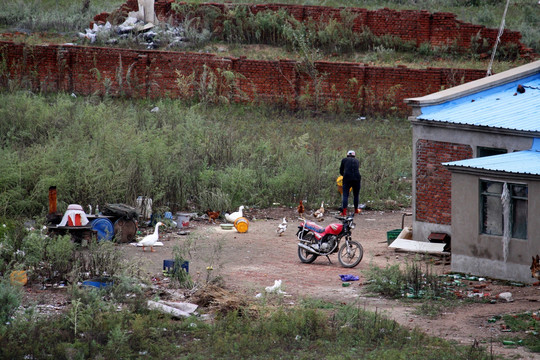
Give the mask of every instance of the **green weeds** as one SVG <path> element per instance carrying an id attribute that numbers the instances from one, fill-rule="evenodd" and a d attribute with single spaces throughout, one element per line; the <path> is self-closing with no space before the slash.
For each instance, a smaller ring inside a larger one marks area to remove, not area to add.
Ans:
<path id="1" fill-rule="evenodd" d="M 400 359 L 404 353 L 411 359 L 439 358 L 444 359 L 489 359 L 487 353 L 480 348 L 471 353 L 469 348 L 457 346 L 435 338 L 430 338 L 414 330 L 410 331 L 380 314 L 367 312 L 354 305 L 334 305 L 330 307 L 323 306 L 315 309 L 302 305 L 292 308 L 277 306 L 251 306 L 251 310 L 244 309 L 217 315 L 211 323 L 204 323 L 194 317 L 174 321 L 155 312 L 141 311 L 129 312 L 103 302 L 100 291 L 83 291 L 75 297 L 66 313 L 46 318 L 28 312 L 13 318 L 11 324 L 3 328 L 0 338 L 0 355 L 4 358 L 21 358 L 30 354 L 33 358 L 135 358 L 146 356 L 156 359 L 180 358 L 195 359 L 209 358 L 216 359 L 240 358 L 245 359 L 274 359 L 286 354 L 290 358 L 312 358 L 314 354 L 322 358 L 332 359 L 357 358 L 360 352 L 365 358 L 382 359 Z"/>
<path id="2" fill-rule="evenodd" d="M 256 108 L 248 105 L 206 106 L 192 106 L 176 100 L 138 101 L 115 101 L 93 97 L 74 98 L 66 94 L 48 95 L 31 95 L 26 92 L 0 93 L 0 138 L 3 145 L 0 158 L 1 173 L 0 216 L 22 214 L 30 217 L 43 215 L 48 203 L 48 187 L 58 187 L 58 211 L 64 211 L 68 204 L 124 203 L 133 205 L 137 196 L 150 196 L 156 205 L 177 211 L 190 205 L 202 210 L 207 208 L 226 210 L 243 204 L 264 207 L 276 202 L 293 205 L 301 198 L 315 204 L 322 202 L 339 208 L 340 197 L 335 185 L 340 161 L 347 148 L 354 148 L 361 156 L 363 181 L 360 200 L 374 208 L 385 208 L 388 198 L 405 207 L 409 204 L 411 147 L 409 122 L 400 118 L 380 119 L 375 117 L 359 118 L 350 114 L 332 114 L 292 113 L 270 108 Z"/>
<path id="3" fill-rule="evenodd" d="M 507 335 L 503 337 L 502 341 L 504 345 L 511 346 L 523 346 L 536 353 L 540 353 L 540 318 L 539 316 L 540 312 L 532 312 L 516 314 L 508 314 L 502 316 L 502 321 L 504 324 L 504 328 L 507 332 Z"/>
<path id="4" fill-rule="evenodd" d="M 440 276 L 434 273 L 429 264 L 424 264 L 418 259 L 414 259 L 412 262 L 407 262 L 403 270 L 398 264 L 394 265 L 389 265 L 385 268 L 380 268 L 372 265 L 366 272 L 368 283 L 365 288 L 369 292 L 380 294 L 386 297 L 398 299 L 414 299 L 422 303 L 416 308 L 416 313 L 424 316 L 433 318 L 438 316 L 444 311 L 457 305 L 455 295 Z"/>
<path id="5" fill-rule="evenodd" d="M 86 28 L 95 15 L 105 11 L 111 11 L 119 7 L 122 2 L 116 2 L 116 8 L 114 2 L 110 3 L 102 0 L 92 1 L 82 1 L 50 0 L 42 1 L 32 0 L 28 1 L 16 0 L 0 0 L 0 28 L 8 27 L 17 27 L 18 29 L 35 32 L 53 32 L 82 31 Z"/>
<path id="6" fill-rule="evenodd" d="M 0 335 L 3 331 L 5 325 L 11 321 L 11 317 L 14 315 L 20 304 L 22 296 L 21 291 L 21 287 L 16 285 L 12 285 L 9 280 L 9 279 L 5 278 L 0 280 Z"/>

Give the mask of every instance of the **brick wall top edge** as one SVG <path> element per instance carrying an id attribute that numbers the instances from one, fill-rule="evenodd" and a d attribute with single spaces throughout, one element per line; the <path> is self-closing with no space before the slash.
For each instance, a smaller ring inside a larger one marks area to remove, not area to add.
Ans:
<path id="1" fill-rule="evenodd" d="M 199 60 L 230 62 L 236 61 L 262 64 L 281 63 L 289 63 L 294 64 L 298 61 L 289 59 L 269 60 L 263 60 L 249 59 L 244 57 L 240 58 L 230 57 L 221 57 L 213 53 L 181 52 L 153 50 L 138 50 L 122 49 L 102 47 L 95 47 L 75 45 L 39 45 L 43 48 L 49 47 L 53 49 L 70 48 L 76 49 L 76 51 L 80 51 L 84 50 L 88 52 L 94 52 L 99 51 L 112 52 L 117 54 L 122 53 L 133 55 L 172 56 L 178 56 L 184 58 L 191 58 Z M 475 73 L 484 73 L 484 70 L 470 69 L 453 69 L 429 67 L 425 69 L 412 69 L 403 65 L 397 66 L 372 66 L 368 64 L 348 62 L 340 62 L 318 61 L 314 63 L 320 67 L 329 66 L 337 68 L 341 67 L 348 68 L 370 68 L 375 70 L 388 71 L 401 71 L 405 70 L 413 72 L 427 72 L 432 71 L 436 72 L 443 71 L 455 71 Z M 27 44 L 0 40 L 0 46 L 4 45 L 24 47 Z"/>

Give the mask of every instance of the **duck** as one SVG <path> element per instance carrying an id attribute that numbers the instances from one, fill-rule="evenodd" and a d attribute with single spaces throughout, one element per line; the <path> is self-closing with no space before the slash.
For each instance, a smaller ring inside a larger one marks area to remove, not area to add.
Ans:
<path id="1" fill-rule="evenodd" d="M 234 223 L 238 218 L 243 217 L 243 213 L 244 205 L 240 206 L 238 211 L 230 214 L 227 213 L 224 215 L 226 220 L 230 223 Z"/>
<path id="2" fill-rule="evenodd" d="M 143 251 L 145 251 L 145 247 L 150 247 L 152 253 L 156 251 L 152 248 L 156 243 L 158 241 L 159 235 L 159 226 L 165 225 L 161 222 L 159 222 L 155 225 L 155 229 L 153 233 L 145 236 L 142 240 L 138 242 L 138 243 L 142 245 Z"/>
<path id="3" fill-rule="evenodd" d="M 281 236 L 285 231 L 287 227 L 287 221 L 285 217 L 284 216 L 282 223 L 278 225 L 278 227 L 276 231 L 279 236 Z"/>

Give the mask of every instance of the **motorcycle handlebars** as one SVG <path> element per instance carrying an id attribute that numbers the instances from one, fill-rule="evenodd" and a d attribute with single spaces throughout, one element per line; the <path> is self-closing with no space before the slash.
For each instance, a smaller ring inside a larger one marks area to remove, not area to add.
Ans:
<path id="1" fill-rule="evenodd" d="M 351 216 L 341 216 L 337 215 L 339 216 L 335 216 L 335 218 L 341 221 L 349 221 L 355 219 Z"/>

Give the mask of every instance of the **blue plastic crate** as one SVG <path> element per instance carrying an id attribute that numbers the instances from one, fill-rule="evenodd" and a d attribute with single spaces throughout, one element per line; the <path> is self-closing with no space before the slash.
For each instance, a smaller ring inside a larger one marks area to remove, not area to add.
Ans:
<path id="1" fill-rule="evenodd" d="M 163 272 L 168 275 L 168 274 L 172 274 L 176 272 L 179 267 L 187 272 L 185 273 L 189 273 L 189 263 L 188 261 L 184 261 L 181 263 L 177 262 L 174 260 L 164 260 L 163 263 Z"/>

